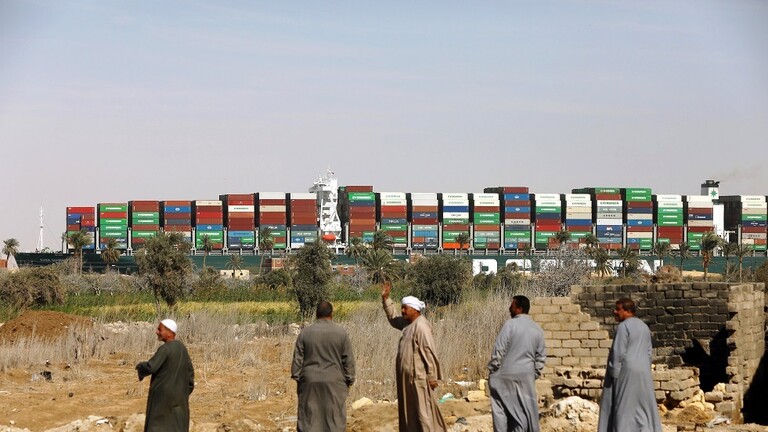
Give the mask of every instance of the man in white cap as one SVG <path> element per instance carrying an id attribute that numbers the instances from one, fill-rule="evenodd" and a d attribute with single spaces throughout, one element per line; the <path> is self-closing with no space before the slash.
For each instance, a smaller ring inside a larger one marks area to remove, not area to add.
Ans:
<path id="1" fill-rule="evenodd" d="M 391 325 L 402 331 L 396 362 L 396 374 L 399 420 L 399 431 L 404 432 L 423 432 L 446 431 L 446 424 L 439 410 L 434 391 L 442 377 L 438 360 L 436 356 L 430 323 L 420 314 L 426 305 L 416 297 L 408 296 L 401 299 L 401 316 L 395 316 L 395 304 L 389 297 L 391 290 L 391 284 L 385 281 L 382 293 L 383 308 Z"/>
<path id="2" fill-rule="evenodd" d="M 189 396 L 194 388 L 194 372 L 190 357 L 185 346 L 175 338 L 178 328 L 176 322 L 170 319 L 164 319 L 159 323 L 155 333 L 160 341 L 164 342 L 149 361 L 139 363 L 136 368 L 140 382 L 145 377 L 151 375 L 151 379 L 146 411 L 144 432 L 188 432 L 190 415 L 189 406 Z"/>

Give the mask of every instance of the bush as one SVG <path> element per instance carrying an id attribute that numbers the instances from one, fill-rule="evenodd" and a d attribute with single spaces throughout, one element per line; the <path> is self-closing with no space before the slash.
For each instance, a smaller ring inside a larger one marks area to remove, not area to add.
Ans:
<path id="1" fill-rule="evenodd" d="M 470 260 L 444 255 L 435 255 L 419 259 L 411 266 L 408 277 L 413 283 L 414 295 L 428 304 L 439 306 L 458 303 L 461 299 L 462 292 L 472 284 L 472 269 Z"/>
<path id="2" fill-rule="evenodd" d="M 8 274 L 0 278 L 0 302 L 18 309 L 23 309 L 35 306 L 43 306 L 61 304 L 66 300 L 66 289 L 55 270 L 44 267 L 22 269 L 17 272 Z"/>
<path id="3" fill-rule="evenodd" d="M 753 280 L 756 282 L 765 284 L 768 288 L 768 261 L 766 261 L 754 271 Z"/>
<path id="4" fill-rule="evenodd" d="M 299 312 L 302 319 L 308 319 L 314 311 L 319 301 L 328 299 L 329 293 L 328 285 L 332 278 L 331 262 L 332 252 L 322 243 L 310 243 L 299 250 L 298 254 L 290 259 L 289 263 L 295 270 L 296 275 L 293 281 L 293 291 L 299 306 Z"/>

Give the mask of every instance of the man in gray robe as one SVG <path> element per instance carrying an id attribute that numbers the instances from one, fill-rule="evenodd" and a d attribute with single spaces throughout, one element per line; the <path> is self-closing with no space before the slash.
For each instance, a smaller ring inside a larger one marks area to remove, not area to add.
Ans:
<path id="1" fill-rule="evenodd" d="M 603 392 L 600 404 L 600 413 L 598 427 L 598 432 L 661 432 L 662 428 L 654 393 L 654 388 L 651 373 L 652 349 L 651 333 L 647 325 L 635 316 L 636 310 L 635 302 L 628 298 L 622 298 L 617 301 L 613 314 L 619 323 L 610 351 L 606 369 Z"/>
<path id="2" fill-rule="evenodd" d="M 355 361 L 350 341 L 346 330 L 332 322 L 333 307 L 328 301 L 320 301 L 316 310 L 316 322 L 302 330 L 296 341 L 291 371 L 291 378 L 297 381 L 298 405 L 298 432 L 342 432 L 346 430 L 346 412 L 345 405 L 349 387 L 355 382 Z"/>
<path id="3" fill-rule="evenodd" d="M 180 341 L 176 340 L 177 325 L 172 319 L 166 319 L 160 322 L 155 332 L 159 340 L 164 342 L 149 361 L 139 363 L 136 368 L 140 382 L 145 377 L 151 375 L 151 379 L 146 409 L 145 432 L 189 432 L 190 413 L 189 406 L 189 396 L 194 388 L 194 372 L 191 360 L 186 348 Z"/>
<path id="4" fill-rule="evenodd" d="M 509 309 L 511 318 L 505 322 L 496 340 L 488 367 L 490 373 L 489 378 L 493 424 L 495 432 L 539 432 L 538 400 L 535 385 L 535 379 L 540 376 L 546 360 L 544 333 L 541 327 L 529 317 L 530 301 L 526 296 L 514 296 Z"/>
<path id="5" fill-rule="evenodd" d="M 447 431 L 446 425 L 438 407 L 434 391 L 442 377 L 434 346 L 430 323 L 420 314 L 426 305 L 414 296 L 404 297 L 401 301 L 401 316 L 395 316 L 395 304 L 389 297 L 392 285 L 386 281 L 382 293 L 383 307 L 390 325 L 402 331 L 396 361 L 396 377 L 398 401 L 399 425 L 399 432 L 426 432 Z"/>

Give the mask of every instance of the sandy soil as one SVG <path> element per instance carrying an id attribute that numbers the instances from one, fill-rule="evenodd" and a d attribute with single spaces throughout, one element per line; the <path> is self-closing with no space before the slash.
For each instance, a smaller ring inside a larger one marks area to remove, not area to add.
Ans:
<path id="1" fill-rule="evenodd" d="M 134 369 L 137 359 L 149 358 L 153 352 L 142 353 L 114 352 L 105 360 L 89 360 L 80 364 L 40 364 L 28 369 L 3 369 L 0 373 L 0 432 L 25 430 L 65 432 L 80 431 L 141 431 L 149 381 L 138 382 Z M 196 388 L 190 399 L 193 431 L 293 431 L 295 427 L 296 404 L 295 385 L 289 378 L 289 363 L 284 356 L 291 348 L 269 339 L 263 339 L 260 356 L 263 360 L 246 367 L 210 362 L 204 367 L 200 361 L 196 366 Z M 28 313 L 0 327 L 0 340 L 21 337 L 32 333 L 49 338 L 61 337 L 71 325 L 89 325 L 80 318 L 46 312 Z M 440 405 L 452 431 L 492 431 L 489 401 L 476 402 L 450 401 Z M 397 408 L 395 403 L 383 401 L 354 410 L 348 408 L 348 431 L 362 432 L 393 431 L 397 429 Z M 594 425 L 573 426 L 563 419 L 545 419 L 542 426 L 544 432 L 575 432 L 594 430 Z M 751 426 L 709 429 L 715 431 L 747 431 L 768 430 L 763 427 Z M 202 358 L 201 349 L 192 347 L 192 358 Z M 665 431 L 675 431 L 675 426 L 665 425 Z"/>

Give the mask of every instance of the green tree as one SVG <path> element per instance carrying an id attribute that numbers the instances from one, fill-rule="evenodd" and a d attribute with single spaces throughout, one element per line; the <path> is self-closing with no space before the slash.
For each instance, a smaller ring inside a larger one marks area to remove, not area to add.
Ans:
<path id="1" fill-rule="evenodd" d="M 118 262 L 121 252 L 118 248 L 118 244 L 116 238 L 109 238 L 104 248 L 101 252 L 101 257 L 102 261 L 108 265 Z"/>
<path id="2" fill-rule="evenodd" d="M 17 272 L 0 277 L 0 304 L 10 306 L 16 310 L 21 310 L 32 307 L 62 304 L 66 298 L 66 286 L 61 282 L 59 274 L 52 266 L 44 267 L 22 268 Z"/>
<path id="3" fill-rule="evenodd" d="M 232 270 L 233 272 L 233 278 L 235 277 L 235 273 L 241 270 L 242 270 L 242 258 L 240 255 L 232 254 L 234 255 L 229 255 L 229 259 L 226 265 L 228 269 Z"/>
<path id="4" fill-rule="evenodd" d="M 690 244 L 683 242 L 677 245 L 677 249 L 672 249 L 672 255 L 680 259 L 680 271 L 682 272 L 684 268 L 684 260 L 690 259 L 692 257 Z"/>
<path id="5" fill-rule="evenodd" d="M 671 255 L 671 245 L 667 242 L 659 242 L 657 241 L 653 247 L 652 251 L 660 260 L 660 267 L 664 266 L 664 257 Z"/>
<path id="6" fill-rule="evenodd" d="M 365 253 L 368 247 L 363 241 L 361 237 L 352 237 L 350 240 L 346 250 L 346 255 L 351 258 L 354 259 L 356 264 L 359 264 L 360 259 Z"/>
<path id="7" fill-rule="evenodd" d="M 439 306 L 458 303 L 465 288 L 470 287 L 472 280 L 472 274 L 471 261 L 447 255 L 435 255 L 424 257 L 412 264 L 409 273 L 409 277 L 414 283 L 416 295 L 425 302 Z"/>
<path id="8" fill-rule="evenodd" d="M 263 274 L 264 255 L 264 251 L 269 251 L 271 252 L 274 246 L 274 240 L 272 234 L 272 230 L 268 227 L 260 227 L 258 234 L 258 245 L 259 251 L 262 251 L 259 263 L 259 275 Z"/>
<path id="9" fill-rule="evenodd" d="M 734 254 L 738 258 L 739 272 L 739 282 L 742 282 L 743 259 L 747 256 L 751 256 L 754 252 L 753 245 L 739 244 Z"/>
<path id="10" fill-rule="evenodd" d="M 470 238 L 468 233 L 464 232 L 462 232 L 455 237 L 455 241 L 459 244 L 459 249 L 462 250 L 470 243 Z"/>
<path id="11" fill-rule="evenodd" d="M 206 263 L 206 259 L 209 254 L 213 249 L 213 242 L 210 236 L 205 234 L 200 237 L 200 247 L 204 252 L 203 263 L 202 268 L 203 266 L 203 271 L 207 268 Z"/>
<path id="12" fill-rule="evenodd" d="M 397 277 L 399 271 L 399 267 L 397 261 L 393 259 L 391 254 L 387 251 L 383 250 L 369 249 L 362 257 L 361 264 L 366 271 L 369 279 L 372 283 L 377 284 L 387 281 L 391 281 Z"/>
<path id="13" fill-rule="evenodd" d="M 78 269 L 77 274 L 82 273 L 83 259 L 83 248 L 91 243 L 91 239 L 88 233 L 83 229 L 79 230 L 81 231 L 71 233 L 67 239 L 68 244 L 72 246 L 78 263 Z"/>
<path id="14" fill-rule="evenodd" d="M 185 289 L 189 283 L 188 279 L 192 271 L 192 262 L 186 252 L 191 246 L 180 233 L 164 233 L 147 240 L 144 246 L 135 257 L 140 277 L 152 291 L 155 298 L 157 314 L 160 315 L 160 305 L 162 300 L 171 308 L 175 308 L 177 302 L 184 297 Z"/>
<path id="15" fill-rule="evenodd" d="M 724 240 L 711 230 L 703 234 L 700 243 L 700 251 L 702 258 L 702 263 L 704 270 L 704 281 L 708 281 L 708 268 L 715 251 L 722 243 Z"/>
<path id="16" fill-rule="evenodd" d="M 563 230 L 561 230 L 554 235 L 553 238 L 559 243 L 560 249 L 564 249 L 567 243 L 570 239 L 571 237 L 571 233 L 567 231 Z"/>
<path id="17" fill-rule="evenodd" d="M 721 251 L 726 260 L 725 271 L 725 275 L 726 277 L 730 276 L 731 268 L 729 260 L 731 256 L 735 255 L 738 248 L 738 244 L 734 243 L 728 242 L 723 241 L 721 247 Z"/>
<path id="18" fill-rule="evenodd" d="M 20 245 L 19 241 L 15 238 L 11 238 L 4 241 L 4 245 L 2 249 L 2 253 L 7 256 L 7 260 L 5 266 L 8 267 L 8 262 L 12 256 L 14 257 L 18 253 L 18 249 Z"/>
<path id="19" fill-rule="evenodd" d="M 589 250 L 596 248 L 598 244 L 598 240 L 596 236 L 592 233 L 589 233 L 583 237 L 583 242 Z"/>
<path id="20" fill-rule="evenodd" d="M 621 261 L 622 277 L 626 277 L 627 269 L 633 269 L 637 268 L 638 262 L 638 256 L 637 252 L 628 246 L 626 246 L 621 248 L 617 251 L 619 258 Z"/>
<path id="21" fill-rule="evenodd" d="M 602 278 L 607 275 L 611 273 L 613 269 L 611 263 L 611 257 L 609 251 L 605 249 L 601 248 L 595 248 L 590 255 L 595 263 L 595 270 L 600 278 Z"/>
<path id="22" fill-rule="evenodd" d="M 301 319 L 308 319 L 319 301 L 328 298 L 329 290 L 328 285 L 332 278 L 331 261 L 333 252 L 321 242 L 307 244 L 301 248 L 297 254 L 290 258 L 290 265 L 295 269 L 296 275 L 293 281 L 293 290 L 299 305 L 299 311 Z"/>
<path id="23" fill-rule="evenodd" d="M 372 241 L 370 244 L 374 250 L 392 250 L 394 242 L 392 238 L 386 231 L 378 230 L 374 232 Z"/>

